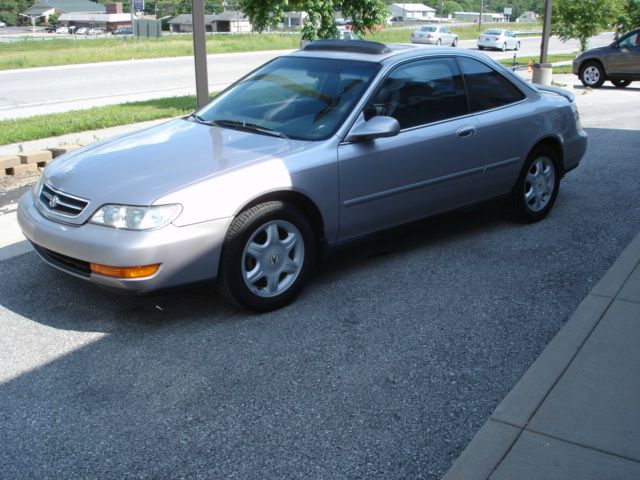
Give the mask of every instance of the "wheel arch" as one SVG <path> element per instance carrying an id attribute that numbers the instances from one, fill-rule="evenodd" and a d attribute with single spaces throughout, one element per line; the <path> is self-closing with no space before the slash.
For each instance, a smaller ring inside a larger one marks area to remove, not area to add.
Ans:
<path id="1" fill-rule="evenodd" d="M 598 57 L 588 57 L 581 60 L 578 70 L 579 73 L 581 73 L 586 64 L 591 63 L 597 63 L 602 69 L 605 75 L 605 79 L 608 79 L 608 76 L 606 66 L 602 59 Z"/>
<path id="2" fill-rule="evenodd" d="M 556 155 L 557 162 L 559 163 L 557 166 L 562 176 L 564 176 L 565 171 L 564 164 L 564 152 L 562 146 L 562 144 L 558 138 L 552 136 L 548 136 L 537 141 L 528 152 L 527 158 L 537 149 L 543 147 L 547 147 L 553 150 Z"/>
<path id="3" fill-rule="evenodd" d="M 308 196 L 300 192 L 292 190 L 279 190 L 260 195 L 241 207 L 235 214 L 235 217 L 242 212 L 259 204 L 271 201 L 280 201 L 292 204 L 303 211 L 306 217 L 309 219 L 317 239 L 320 243 L 324 241 L 325 223 L 319 208 Z"/>

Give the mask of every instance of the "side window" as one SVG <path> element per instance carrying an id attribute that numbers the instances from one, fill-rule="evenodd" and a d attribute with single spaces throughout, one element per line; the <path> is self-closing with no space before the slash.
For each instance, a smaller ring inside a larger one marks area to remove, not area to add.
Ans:
<path id="1" fill-rule="evenodd" d="M 376 115 L 390 116 L 397 119 L 402 129 L 422 125 L 463 115 L 468 113 L 466 94 L 458 67 L 454 59 L 448 58 L 438 58 L 434 59 L 421 60 L 403 65 L 394 70 L 384 81 L 365 111 L 366 119 Z"/>
<path id="2" fill-rule="evenodd" d="M 525 96 L 520 90 L 507 79 L 499 73 L 483 63 L 473 59 L 462 57 L 459 61 L 465 80 L 469 96 L 471 112 L 476 112 L 495 108 L 522 100 Z"/>
<path id="3" fill-rule="evenodd" d="M 635 34 L 628 37 L 619 43 L 619 46 L 623 48 L 633 47 L 640 46 L 640 34 Z"/>

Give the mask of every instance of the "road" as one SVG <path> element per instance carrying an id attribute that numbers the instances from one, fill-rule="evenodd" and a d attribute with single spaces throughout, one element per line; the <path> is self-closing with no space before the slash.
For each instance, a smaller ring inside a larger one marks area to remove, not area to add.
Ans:
<path id="1" fill-rule="evenodd" d="M 0 119 L 17 118 L 46 113 L 61 112 L 95 106 L 176 95 L 195 94 L 195 76 L 192 56 L 168 58 L 40 68 L 22 70 L 0 71 Z M 218 91 L 265 62 L 287 51 L 208 55 L 209 91 Z M 517 54 L 520 58 L 539 55 L 541 37 L 522 38 L 522 48 Z M 562 42 L 553 37 L 550 41 L 550 51 L 559 53 L 574 52 L 579 49 L 577 41 Z M 612 41 L 612 34 L 602 34 L 590 40 L 590 46 L 606 45 Z M 512 58 L 515 52 L 487 52 L 493 58 Z M 475 40 L 459 42 L 462 48 L 475 48 Z"/>
<path id="2" fill-rule="evenodd" d="M 640 87 L 576 90 L 583 124 L 589 132 L 589 149 L 579 168 L 564 178 L 556 206 L 546 221 L 533 225 L 514 224 L 500 206 L 488 206 L 413 225 L 334 253 L 295 304 L 271 314 L 254 315 L 228 308 L 210 286 L 153 297 L 129 298 L 108 293 L 47 267 L 33 252 L 0 261 L 0 461 L 3 479 L 160 478 L 287 479 L 439 479 L 490 414 L 640 228 L 640 163 L 636 162 L 640 144 Z"/>

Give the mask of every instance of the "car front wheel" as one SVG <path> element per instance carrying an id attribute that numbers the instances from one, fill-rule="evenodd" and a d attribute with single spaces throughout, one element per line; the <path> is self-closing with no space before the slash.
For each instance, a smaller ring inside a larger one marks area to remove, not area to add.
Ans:
<path id="1" fill-rule="evenodd" d="M 579 77 L 581 81 L 585 87 L 599 88 L 604 83 L 605 79 L 605 73 L 602 67 L 599 63 L 595 62 L 586 62 L 581 68 L 579 73 Z"/>
<path id="2" fill-rule="evenodd" d="M 452 43 L 452 47 L 456 47 L 458 43 L 458 39 L 459 38 L 455 37 Z"/>
<path id="3" fill-rule="evenodd" d="M 527 222 L 535 222 L 544 218 L 552 208 L 558 194 L 560 178 L 557 155 L 551 148 L 543 146 L 535 149 L 529 156 L 514 187 L 512 194 L 513 203 L 517 214 L 520 219 Z"/>
<path id="4" fill-rule="evenodd" d="M 507 50 L 507 46 L 505 42 L 504 44 L 503 42 L 501 50 L 503 51 L 503 52 Z"/>
<path id="5" fill-rule="evenodd" d="M 291 302 L 303 286 L 313 269 L 316 255 L 316 239 L 312 228 L 301 211 L 293 205 L 279 201 L 272 201 L 249 208 L 236 217 L 230 227 L 223 246 L 219 272 L 219 288 L 227 300 L 239 306 L 262 312 L 278 309 Z"/>

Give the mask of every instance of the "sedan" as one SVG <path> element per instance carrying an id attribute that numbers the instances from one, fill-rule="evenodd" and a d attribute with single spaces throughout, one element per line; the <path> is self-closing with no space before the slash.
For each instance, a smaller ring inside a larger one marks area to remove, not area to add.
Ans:
<path id="1" fill-rule="evenodd" d="M 226 89 L 199 112 L 156 126 L 92 144 L 60 157 L 46 167 L 34 189 L 21 196 L 17 217 L 23 232 L 46 263 L 75 276 L 103 286 L 140 293 L 215 278 L 220 291 L 233 304 L 263 312 L 285 306 L 298 294 L 327 249 L 398 225 L 496 198 L 508 198 L 517 217 L 529 223 L 543 219 L 554 205 L 563 175 L 579 165 L 588 141 L 580 125 L 573 94 L 559 88 L 532 85 L 484 55 L 470 51 L 426 49 L 410 45 L 389 45 L 364 41 L 325 40 L 313 42 L 300 51 L 272 60 Z"/>
<path id="2" fill-rule="evenodd" d="M 519 50 L 521 45 L 519 40 L 516 38 L 515 33 L 509 30 L 493 29 L 488 29 L 478 37 L 477 45 L 480 50 L 484 50 L 485 48 L 496 49 L 504 51 L 509 50 Z"/>
<path id="3" fill-rule="evenodd" d="M 436 45 L 449 45 L 456 47 L 458 43 L 458 36 L 453 33 L 450 29 L 444 26 L 432 25 L 426 25 L 421 27 L 413 33 L 411 39 L 412 43 L 416 43 Z"/>
<path id="4" fill-rule="evenodd" d="M 105 33 L 104 30 L 103 30 L 99 28 L 91 28 L 87 30 L 86 34 L 92 36 L 97 36 L 102 35 Z"/>
<path id="5" fill-rule="evenodd" d="M 572 65 L 572 72 L 577 75 L 584 86 L 595 88 L 601 87 L 605 81 L 609 80 L 616 88 L 626 88 L 631 82 L 640 80 L 640 28 L 625 34 L 608 46 L 588 50 L 578 55 Z"/>

